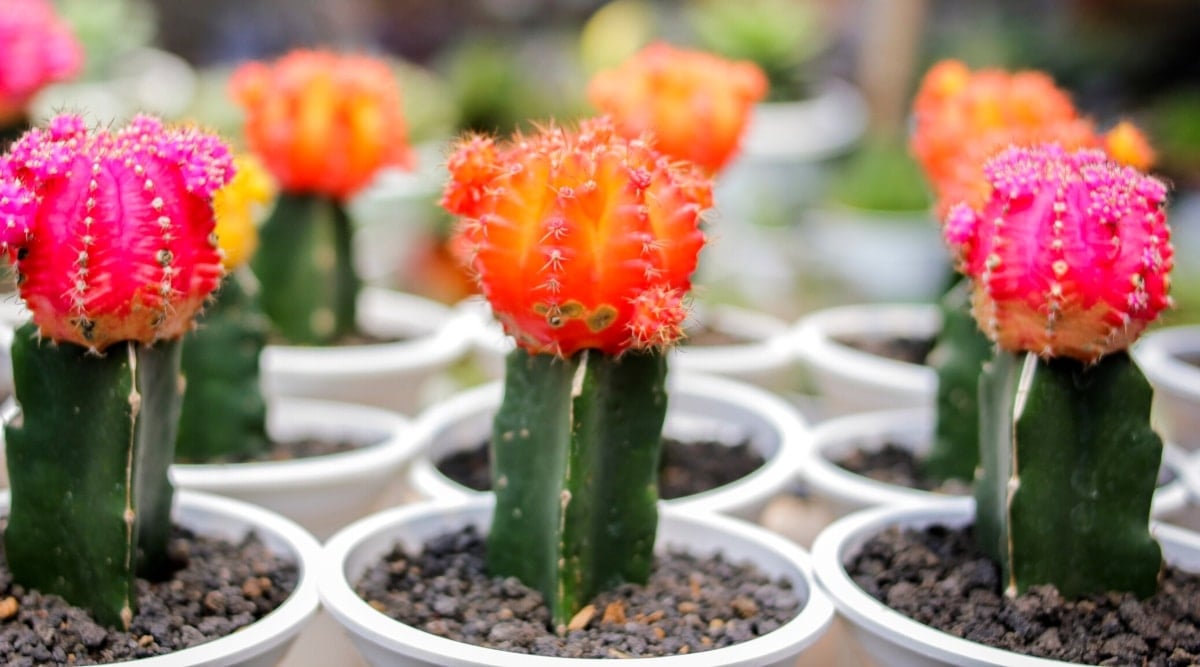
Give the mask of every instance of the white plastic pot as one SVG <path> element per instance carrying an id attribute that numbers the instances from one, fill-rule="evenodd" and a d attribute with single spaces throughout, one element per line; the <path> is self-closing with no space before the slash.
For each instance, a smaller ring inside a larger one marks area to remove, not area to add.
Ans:
<path id="1" fill-rule="evenodd" d="M 524 655 L 466 644 L 430 634 L 386 617 L 357 596 L 351 583 L 398 542 L 415 551 L 431 537 L 473 525 L 486 533 L 492 510 L 490 499 L 482 498 L 466 502 L 428 502 L 389 510 L 361 520 L 332 537 L 325 547 L 326 564 L 318 586 L 326 609 L 342 625 L 371 666 L 400 665 L 431 667 L 543 667 L 594 664 L 593 660 Z M 767 574 L 788 580 L 805 603 L 798 616 L 772 633 L 732 646 L 694 654 L 638 659 L 638 665 L 684 667 L 721 665 L 792 666 L 797 656 L 820 637 L 832 620 L 832 607 L 812 582 L 807 554 L 795 545 L 770 532 L 747 523 L 715 515 L 687 511 L 663 505 L 656 548 L 683 547 L 693 554 L 708 554 L 720 551 L 731 561 L 750 561 Z"/>
<path id="2" fill-rule="evenodd" d="M 1190 451 L 1200 451 L 1200 367 L 1184 361 L 1181 356 L 1186 354 L 1200 359 L 1200 325 L 1164 327 L 1144 335 L 1131 349 L 1136 362 L 1154 388 L 1154 417 L 1156 428 L 1165 438 Z"/>
<path id="3" fill-rule="evenodd" d="M 418 411 L 426 400 L 431 381 L 468 352 L 473 335 L 472 322 L 457 316 L 449 307 L 423 297 L 367 286 L 360 295 L 358 321 L 363 332 L 376 336 L 404 338 L 395 342 L 334 347 L 268 345 L 261 357 L 263 391 L 268 396 L 293 396 L 324 399 L 378 406 L 408 414 Z"/>
<path id="4" fill-rule="evenodd" d="M 800 319 L 794 330 L 793 340 L 799 360 L 808 372 L 822 400 L 825 416 L 830 417 L 857 412 L 910 407 L 932 408 L 935 401 L 937 382 L 936 372 L 924 365 L 906 362 L 866 352 L 841 342 L 841 337 L 865 340 L 881 341 L 898 338 L 933 339 L 941 329 L 941 317 L 937 306 L 929 304 L 864 304 L 836 307 L 814 312 Z"/>
<path id="5" fill-rule="evenodd" d="M 847 573 L 845 565 L 867 540 L 891 526 L 920 528 L 933 524 L 959 527 L 973 521 L 973 503 L 967 498 L 958 502 L 874 508 L 855 513 L 837 521 L 819 535 L 813 547 L 814 570 L 821 586 L 833 600 L 841 617 L 851 626 L 863 652 L 879 664 L 895 667 L 1041 667 L 1064 666 L 1070 663 L 1025 656 L 959 638 L 918 622 L 891 609 L 862 590 Z M 1162 546 L 1165 560 L 1190 571 L 1200 570 L 1200 535 L 1166 524 L 1153 524 L 1152 531 Z"/>
<path id="6" fill-rule="evenodd" d="M 285 517 L 242 501 L 182 490 L 175 497 L 174 521 L 198 534 L 238 542 L 252 531 L 275 553 L 298 564 L 300 575 L 295 589 L 281 605 L 261 619 L 225 637 L 165 655 L 112 664 L 142 667 L 265 667 L 276 665 L 318 609 L 317 579 L 324 563 L 320 545 L 308 532 Z M 9 492 L 0 492 L 0 512 L 7 513 L 10 501 Z"/>
<path id="7" fill-rule="evenodd" d="M 872 451 L 891 444 L 908 449 L 919 457 L 928 453 L 932 445 L 934 426 L 934 413 L 924 408 L 847 415 L 820 423 L 813 429 L 813 445 L 804 451 L 805 457 L 801 465 L 803 478 L 811 495 L 811 503 L 829 522 L 861 509 L 878 506 L 891 506 L 959 501 L 961 497 L 921 490 L 875 480 L 840 467 L 836 461 L 858 449 Z M 1161 520 L 1170 520 L 1186 508 L 1187 494 L 1182 477 L 1186 454 L 1167 442 L 1163 452 L 1163 466 L 1172 473 L 1172 480 L 1158 487 L 1152 500 L 1151 515 Z"/>
<path id="8" fill-rule="evenodd" d="M 321 539 L 376 509 L 376 503 L 386 490 L 402 473 L 403 467 L 415 452 L 416 443 L 408 420 L 397 413 L 369 406 L 298 398 L 281 398 L 272 402 L 268 415 L 268 432 L 274 440 L 283 442 L 308 438 L 355 443 L 356 448 L 346 452 L 282 461 L 172 465 L 170 474 L 177 487 L 238 498 L 282 514 L 297 522 Z"/>
<path id="9" fill-rule="evenodd" d="M 768 502 L 795 478 L 798 463 L 809 444 L 809 427 L 796 410 L 779 398 L 753 386 L 720 377 L 671 372 L 665 435 L 682 441 L 704 439 L 734 445 L 746 440 L 765 458 L 763 466 L 739 480 L 705 492 L 665 501 L 669 505 L 690 512 L 712 511 L 756 520 Z M 459 394 L 429 409 L 414 422 L 414 437 L 418 453 L 410 465 L 408 479 L 411 490 L 423 498 L 457 500 L 490 496 L 489 492 L 478 492 L 453 481 L 438 470 L 435 462 L 453 453 L 475 448 L 490 437 L 492 420 L 501 402 L 503 387 L 498 381 Z"/>

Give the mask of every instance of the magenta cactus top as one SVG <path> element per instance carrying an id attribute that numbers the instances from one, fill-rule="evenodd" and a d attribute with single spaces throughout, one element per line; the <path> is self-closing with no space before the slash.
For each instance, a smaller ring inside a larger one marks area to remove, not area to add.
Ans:
<path id="1" fill-rule="evenodd" d="M 1090 363 L 1107 353 L 1127 348 L 1171 301 L 1168 293 L 1174 256 L 1164 210 L 1167 191 L 1163 183 L 1131 167 L 1119 165 L 1099 150 L 1066 151 L 1054 144 L 1031 147 L 1011 147 L 992 157 L 984 169 L 992 194 L 981 211 L 960 203 L 950 209 L 944 231 L 947 241 L 956 252 L 960 270 L 974 281 L 974 313 L 984 332 L 1006 350 L 1031 351 L 1045 357 L 1066 356 Z"/>
<path id="2" fill-rule="evenodd" d="M 71 78 L 80 70 L 83 60 L 83 49 L 67 26 L 55 13 L 52 3 L 47 0 L 3 0 L 0 4 L 0 125 L 22 114 L 30 98 L 47 84 Z"/>
<path id="3" fill-rule="evenodd" d="M 194 128 L 167 129 L 156 119 L 140 115 L 119 131 L 88 130 L 79 116 L 59 115 L 44 129 L 33 129 L 20 138 L 0 160 L 0 249 L 14 260 L 21 292 L 42 335 L 99 350 L 124 339 L 146 343 L 180 336 L 191 328 L 193 317 L 224 274 L 214 232 L 213 193 L 232 178 L 234 170 L 229 148 L 218 138 Z"/>

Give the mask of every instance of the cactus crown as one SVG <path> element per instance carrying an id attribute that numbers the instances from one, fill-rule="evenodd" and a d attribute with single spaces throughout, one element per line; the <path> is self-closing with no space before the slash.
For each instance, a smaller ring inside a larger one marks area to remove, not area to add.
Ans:
<path id="1" fill-rule="evenodd" d="M 996 69 L 987 69 L 971 72 L 961 61 L 947 60 L 934 65 L 925 76 L 914 101 L 915 128 L 909 146 L 928 177 L 943 216 L 955 202 L 965 201 L 973 207 L 981 207 L 989 195 L 987 180 L 980 170 L 988 158 L 1009 145 L 1030 146 L 1054 141 L 1066 149 L 1085 148 L 1105 148 L 1119 162 L 1141 169 L 1147 169 L 1153 161 L 1153 152 L 1142 133 L 1129 122 L 1120 123 L 1106 135 L 1098 134 L 1092 122 L 1079 114 L 1067 93 L 1056 86 L 1050 77 L 1039 71 L 1020 71 L 1012 73 Z"/>
<path id="2" fill-rule="evenodd" d="M 584 121 L 575 132 L 554 125 L 504 145 L 476 135 L 460 141 L 449 161 L 450 178 L 441 204 L 460 219 L 457 243 L 466 248 L 467 262 L 495 313 L 519 345 L 532 352 L 569 356 L 586 347 L 610 353 L 666 346 L 681 338 L 685 298 L 705 236 L 699 228 L 700 212 L 711 205 L 711 182 L 688 165 L 674 162 L 653 150 L 648 139 L 627 140 L 618 136 L 611 121 L 603 118 Z"/>
<path id="3" fill-rule="evenodd" d="M 767 77 L 756 65 L 748 61 L 730 61 L 706 52 L 685 50 L 660 42 L 647 46 L 619 67 L 597 73 L 588 84 L 588 98 L 601 112 L 613 118 L 619 133 L 631 139 L 648 132 L 655 135 L 657 149 L 675 158 L 693 162 L 712 174 L 720 170 L 735 154 L 754 104 L 765 97 L 768 87 Z"/>
<path id="4" fill-rule="evenodd" d="M 5 0 L 0 6 L 0 124 L 22 113 L 30 97 L 47 84 L 69 78 L 78 72 L 83 62 L 83 49 L 66 24 L 54 12 L 53 4 L 47 0 Z"/>
<path id="5" fill-rule="evenodd" d="M 212 194 L 232 177 L 234 168 L 228 148 L 216 137 L 194 128 L 167 129 L 155 118 L 140 116 L 118 131 L 88 130 L 80 116 L 62 115 L 51 120 L 47 129 L 33 129 L 16 142 L 0 163 L 0 248 L 14 259 L 21 292 L 42 335 L 99 350 L 125 339 L 147 343 L 180 336 L 192 327 L 192 319 L 223 274 L 213 230 Z"/>
<path id="6" fill-rule="evenodd" d="M 943 233 L 957 254 L 960 270 L 975 282 L 974 313 L 982 329 L 1002 347 L 1014 351 L 1030 351 L 1045 357 L 1064 356 L 1091 363 L 1106 353 L 1126 348 L 1171 302 L 1168 292 L 1173 253 L 1163 207 L 1167 191 L 1162 182 L 1113 161 L 1100 150 L 1067 151 L 1054 144 L 1031 147 L 1011 147 L 987 162 L 984 171 L 992 193 L 984 209 L 976 211 L 963 202 L 951 208 Z"/>
<path id="7" fill-rule="evenodd" d="M 232 96 L 246 109 L 246 139 L 287 192 L 320 194 L 344 201 L 374 179 L 377 170 L 391 166 L 410 169 L 415 161 L 407 139 L 407 125 L 402 109 L 400 88 L 394 75 L 384 61 L 364 56 L 342 55 L 321 51 L 297 50 L 270 64 L 255 62 L 245 64 L 236 71 L 231 81 Z"/>

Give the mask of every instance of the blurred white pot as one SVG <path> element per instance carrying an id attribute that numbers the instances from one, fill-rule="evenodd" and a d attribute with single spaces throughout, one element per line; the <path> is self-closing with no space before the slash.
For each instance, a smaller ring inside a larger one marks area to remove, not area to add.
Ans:
<path id="1" fill-rule="evenodd" d="M 1200 451 L 1200 365 L 1200 325 L 1163 327 L 1146 334 L 1132 346 L 1131 351 L 1137 364 L 1154 388 L 1153 420 L 1156 428 L 1164 438 L 1190 451 Z M 1184 357 L 1191 357 L 1191 363 Z"/>

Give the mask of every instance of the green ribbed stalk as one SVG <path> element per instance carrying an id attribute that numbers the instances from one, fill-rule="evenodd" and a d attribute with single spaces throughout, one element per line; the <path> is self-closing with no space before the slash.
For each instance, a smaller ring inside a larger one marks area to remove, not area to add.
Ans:
<path id="1" fill-rule="evenodd" d="M 1001 351 L 986 367 L 980 384 L 981 454 L 982 473 L 975 486 L 977 506 L 976 535 L 982 549 L 1001 564 L 1009 595 L 1019 594 L 1032 585 L 1051 583 L 1067 598 L 1111 591 L 1128 591 L 1144 597 L 1154 594 L 1162 561 L 1161 551 L 1148 529 L 1150 508 L 1162 455 L 1162 442 L 1148 424 L 1153 390 L 1126 352 L 1112 354 L 1089 366 L 1071 359 L 1040 360 L 1035 354 L 1018 355 Z"/>
<path id="2" fill-rule="evenodd" d="M 664 354 L 628 352 L 617 358 L 589 350 L 567 360 L 547 355 L 531 355 L 518 348 L 507 359 L 504 401 L 494 421 L 492 461 L 496 506 L 488 542 L 488 568 L 492 574 L 517 577 L 542 592 L 551 609 L 554 626 L 561 634 L 570 618 L 596 594 L 624 582 L 646 582 L 652 561 L 657 522 L 657 473 L 667 401 L 665 390 L 666 363 Z"/>
<path id="3" fill-rule="evenodd" d="M 260 229 L 261 245 L 252 262 L 252 268 L 262 287 L 262 307 L 280 334 L 290 343 L 304 345 L 327 344 L 356 330 L 356 300 L 361 284 L 353 266 L 352 243 L 352 224 L 343 205 L 328 198 L 284 193 L 279 197 L 272 214 Z"/>
<path id="4" fill-rule="evenodd" d="M 244 268 L 224 278 L 214 301 L 198 319 L 198 328 L 186 335 L 182 355 L 182 369 L 186 382 L 176 448 L 177 460 L 186 462 L 241 461 L 260 458 L 269 452 L 271 444 L 266 432 L 266 405 L 260 390 L 259 358 L 266 344 L 269 324 L 259 307 L 253 278 Z"/>
<path id="5" fill-rule="evenodd" d="M 167 472 L 174 453 L 175 431 L 180 409 L 180 342 L 166 340 L 151 347 L 127 342 L 109 347 L 101 357 L 73 344 L 36 340 L 36 328 L 27 324 L 15 333 L 12 354 L 14 379 L 22 413 L 19 421 L 4 428 L 11 492 L 9 522 L 4 534 L 7 560 L 15 581 L 45 593 L 54 593 L 88 610 L 99 623 L 127 628 L 136 610 L 135 574 L 150 578 L 163 578 L 174 568 L 167 554 L 173 493 Z"/>
<path id="6" fill-rule="evenodd" d="M 942 318 L 942 327 L 936 342 L 927 359 L 927 364 L 936 371 L 938 379 L 936 402 L 937 409 L 932 449 L 922 462 L 926 477 L 940 481 L 955 479 L 971 482 L 979 462 L 978 384 L 983 364 L 992 357 L 992 344 L 980 330 L 970 310 L 970 282 L 963 279 L 944 295 L 939 305 Z"/>

